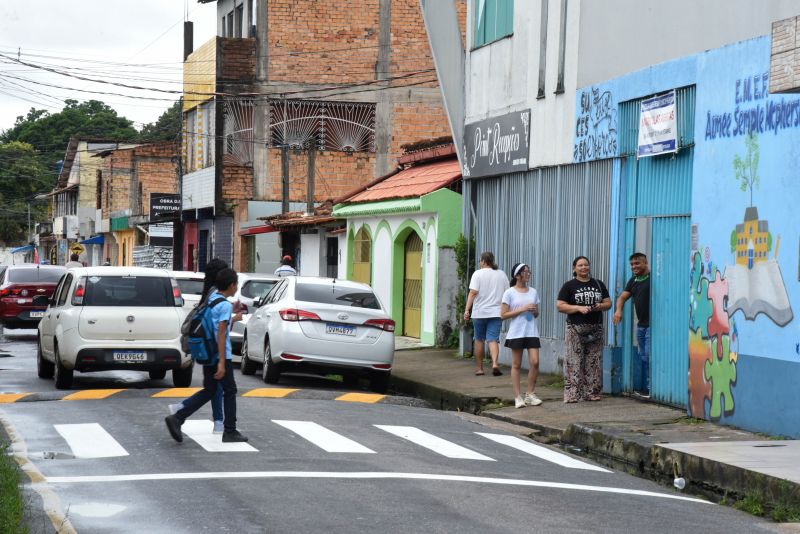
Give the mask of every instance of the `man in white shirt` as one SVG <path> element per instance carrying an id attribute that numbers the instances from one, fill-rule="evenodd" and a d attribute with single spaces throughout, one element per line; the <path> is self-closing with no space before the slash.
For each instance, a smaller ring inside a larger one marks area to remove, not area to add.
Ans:
<path id="1" fill-rule="evenodd" d="M 292 256 L 286 255 L 281 259 L 281 264 L 274 272 L 275 275 L 280 277 L 293 276 L 297 275 L 297 271 L 291 266 L 292 260 Z"/>
<path id="2" fill-rule="evenodd" d="M 65 264 L 66 269 L 79 268 L 83 267 L 83 265 L 79 260 L 79 254 L 75 254 L 73 253 L 70 257 L 70 261 Z"/>
<path id="3" fill-rule="evenodd" d="M 509 278 L 503 271 L 498 269 L 492 252 L 482 252 L 480 259 L 480 269 L 473 273 L 469 286 L 469 292 L 464 313 L 464 321 L 472 319 L 474 330 L 474 354 L 476 362 L 476 375 L 484 375 L 483 365 L 485 342 L 489 343 L 489 350 L 492 362 L 492 371 L 495 376 L 503 375 L 498 366 L 499 348 L 499 338 L 502 321 L 500 317 L 500 310 L 503 294 L 509 286 Z"/>

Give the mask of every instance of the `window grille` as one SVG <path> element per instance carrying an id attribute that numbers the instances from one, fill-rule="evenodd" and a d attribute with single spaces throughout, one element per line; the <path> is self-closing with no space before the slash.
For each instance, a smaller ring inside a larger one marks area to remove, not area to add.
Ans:
<path id="1" fill-rule="evenodd" d="M 375 104 L 367 103 L 331 102 L 300 100 L 271 100 L 270 105 L 271 146 L 287 146 L 294 149 L 303 149 L 315 144 L 319 151 L 375 152 Z"/>

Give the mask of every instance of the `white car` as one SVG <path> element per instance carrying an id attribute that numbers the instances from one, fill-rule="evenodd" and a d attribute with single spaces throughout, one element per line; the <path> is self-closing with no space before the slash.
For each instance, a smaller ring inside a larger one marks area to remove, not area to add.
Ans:
<path id="1" fill-rule="evenodd" d="M 251 315 L 256 307 L 254 302 L 267 295 L 270 291 L 281 278 L 274 275 L 255 273 L 239 273 L 238 278 L 238 288 L 236 294 L 228 299 L 234 306 L 234 312 L 242 312 L 242 319 L 233 324 L 230 334 L 233 355 L 236 362 L 236 355 L 240 353 L 244 332 Z"/>
<path id="2" fill-rule="evenodd" d="M 34 298 L 49 306 L 38 326 L 37 361 L 38 376 L 42 378 L 54 378 L 57 389 L 70 389 L 74 371 L 85 372 L 111 370 L 133 370 L 149 372 L 151 379 L 162 379 L 170 369 L 175 387 L 188 387 L 191 383 L 193 364 L 190 356 L 181 351 L 180 333 L 183 300 L 176 281 L 166 270 L 131 267 L 93 267 L 72 269 L 62 277 L 52 297 L 41 296 Z"/>
<path id="3" fill-rule="evenodd" d="M 263 364 L 262 375 L 266 383 L 277 383 L 282 372 L 292 370 L 328 373 L 335 369 L 347 374 L 356 372 L 369 374 L 371 390 L 383 393 L 388 389 L 394 354 L 394 324 L 370 286 L 350 281 L 327 278 L 301 277 L 292 276 L 281 279 L 265 298 L 247 324 L 242 349 L 241 369 L 243 374 L 253 374 L 259 364 Z"/>
<path id="4" fill-rule="evenodd" d="M 183 310 L 187 313 L 199 303 L 202 295 L 205 277 L 204 273 L 188 271 L 172 271 L 170 274 L 175 278 L 179 287 L 184 301 Z"/>

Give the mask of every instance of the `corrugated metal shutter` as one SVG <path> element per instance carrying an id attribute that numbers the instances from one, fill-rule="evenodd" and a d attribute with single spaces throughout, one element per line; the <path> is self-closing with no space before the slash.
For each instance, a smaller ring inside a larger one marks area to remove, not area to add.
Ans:
<path id="1" fill-rule="evenodd" d="M 689 258 L 691 242 L 691 194 L 694 142 L 695 86 L 676 89 L 679 152 L 674 154 L 637 159 L 635 155 L 637 147 L 640 99 L 621 103 L 619 110 L 619 137 L 621 153 L 624 157 L 623 176 L 625 191 L 625 254 L 621 261 L 627 265 L 627 257 L 634 252 L 636 239 L 636 221 L 645 219 L 649 228 L 651 249 L 646 251 L 650 260 L 651 276 L 651 397 L 664 403 L 685 406 L 688 400 L 688 330 Z M 633 375 L 637 367 L 634 363 L 631 343 L 624 343 L 623 388 L 631 391 L 635 386 Z M 630 322 L 626 321 L 622 340 L 632 340 L 633 335 Z"/>
<path id="2" fill-rule="evenodd" d="M 539 322 L 541 338 L 563 339 L 565 319 L 555 308 L 556 295 L 563 283 L 572 277 L 571 262 L 576 255 L 586 255 L 592 262 L 593 276 L 608 283 L 610 252 L 610 234 L 612 159 L 594 162 L 541 169 L 494 178 L 467 181 L 464 185 L 464 219 L 468 230 L 475 225 L 476 256 L 483 251 L 494 251 L 500 268 L 509 273 L 513 264 L 521 261 L 531 266 L 533 278 L 530 283 L 538 290 L 542 303 Z M 473 223 L 473 209 L 477 225 Z"/>

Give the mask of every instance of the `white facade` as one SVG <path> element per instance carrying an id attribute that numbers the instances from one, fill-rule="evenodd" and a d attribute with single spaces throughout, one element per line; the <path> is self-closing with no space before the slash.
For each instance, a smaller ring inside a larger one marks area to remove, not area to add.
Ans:
<path id="1" fill-rule="evenodd" d="M 214 207 L 215 197 L 215 166 L 210 166 L 183 176 L 182 189 L 182 210 L 197 209 L 210 207 Z"/>

